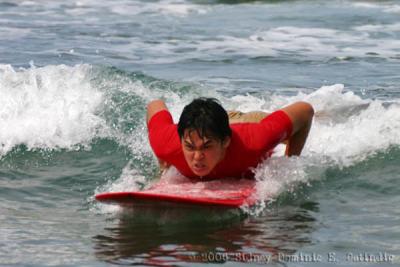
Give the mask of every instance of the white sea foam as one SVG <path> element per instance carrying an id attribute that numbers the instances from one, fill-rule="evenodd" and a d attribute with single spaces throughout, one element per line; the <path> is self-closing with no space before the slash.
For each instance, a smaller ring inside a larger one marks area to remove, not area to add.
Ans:
<path id="1" fill-rule="evenodd" d="M 204 5 L 199 5 L 181 0 L 169 0 L 151 1 L 129 0 L 116 0 L 111 3 L 108 1 L 83 0 L 72 2 L 58 1 L 43 0 L 39 1 L 22 1 L 18 5 L 27 7 L 40 6 L 44 7 L 47 11 L 40 11 L 55 16 L 58 9 L 62 9 L 65 14 L 76 16 L 83 16 L 101 10 L 101 12 L 109 12 L 124 16 L 130 16 L 142 14 L 160 15 L 164 15 L 176 17 L 185 17 L 191 14 L 204 14 L 208 12 L 209 8 Z"/>
<path id="2" fill-rule="evenodd" d="M 106 192 L 113 192 L 132 191 L 136 191 L 140 190 L 142 186 L 146 183 L 146 178 L 142 175 L 132 166 L 130 161 L 124 168 L 121 175 L 118 179 L 114 181 L 110 181 L 107 183 L 95 189 L 95 194 Z M 97 203 L 93 206 L 91 206 L 91 210 L 97 213 L 101 213 L 105 214 L 112 213 L 117 213 L 122 211 L 121 207 L 117 205 L 113 205 Z M 88 200 L 93 201 L 95 196 L 91 196 Z"/>
<path id="3" fill-rule="evenodd" d="M 111 8 L 112 12 L 122 15 L 135 15 L 147 13 L 152 14 L 160 14 L 176 16 L 186 16 L 191 13 L 204 14 L 207 12 L 207 8 L 203 6 L 189 3 L 185 1 L 175 0 L 164 0 L 156 2 L 147 2 L 145 3 L 141 1 L 132 1 L 119 5 L 115 5 Z"/>
<path id="4" fill-rule="evenodd" d="M 33 6 L 37 5 L 37 2 L 35 1 L 23 1 L 19 4 L 22 6 Z"/>
<path id="5" fill-rule="evenodd" d="M 398 55 L 398 47 L 400 47 L 400 42 L 396 37 L 391 37 L 393 32 L 398 32 L 400 26 L 396 23 L 387 25 L 367 25 L 357 26 L 348 30 L 343 30 L 324 28 L 311 28 L 292 26 L 279 27 L 261 30 L 247 36 L 238 37 L 238 36 L 221 35 L 211 39 L 206 39 L 201 36 L 193 36 L 189 39 L 175 40 L 161 40 L 156 44 L 149 45 L 137 39 L 131 39 L 131 42 L 120 46 L 121 51 L 145 51 L 152 55 L 157 55 L 157 57 L 141 59 L 138 56 L 138 61 L 145 63 L 155 63 L 162 64 L 191 59 L 215 60 L 226 55 L 236 55 L 252 57 L 276 57 L 280 55 L 287 56 L 287 54 L 310 58 L 336 58 L 363 57 L 375 54 L 384 57 L 393 57 Z M 370 33 L 377 31 L 390 34 L 383 38 L 377 38 Z M 184 53 L 178 51 L 185 51 Z"/>
<path id="6" fill-rule="evenodd" d="M 169 15 L 186 16 L 191 13 L 203 14 L 207 13 L 208 9 L 204 6 L 193 4 L 191 4 L 186 1 L 181 1 L 176 0 L 172 1 L 168 0 L 169 1 L 162 1 L 155 6 L 153 9 L 161 13 Z"/>
<path id="7" fill-rule="evenodd" d="M 371 8 L 371 9 L 375 8 L 379 8 L 379 5 L 371 3 L 365 2 L 357 2 L 352 4 L 354 5 L 352 6 L 363 8 Z"/>
<path id="8" fill-rule="evenodd" d="M 28 69 L 15 69 L 8 65 L 0 65 L 0 155 L 7 153 L 16 145 L 25 144 L 29 149 L 42 148 L 46 149 L 61 148 L 72 148 L 78 144 L 83 145 L 91 140 L 97 134 L 105 134 L 104 121 L 96 113 L 98 107 L 102 101 L 102 93 L 92 87 L 87 76 L 91 66 L 85 65 L 80 65 L 73 67 L 61 66 L 49 66 L 41 68 L 32 67 Z"/>
<path id="9" fill-rule="evenodd" d="M 400 5 L 393 5 L 391 6 L 386 8 L 384 11 L 388 13 L 400 13 Z"/>
<path id="10" fill-rule="evenodd" d="M 358 3 L 354 3 L 353 6 L 356 7 L 361 8 L 376 9 L 380 9 L 384 12 L 389 13 L 400 13 L 400 5 L 391 3 L 390 2 L 388 3 L 382 2 L 384 3 L 374 3 L 360 2 Z"/>
<path id="11" fill-rule="evenodd" d="M 382 24 L 366 25 L 354 27 L 354 29 L 358 31 L 373 32 L 396 32 L 400 31 L 400 23 L 396 23 L 392 24 Z"/>
<path id="12" fill-rule="evenodd" d="M 255 55 L 272 55 L 283 52 L 292 53 L 298 53 L 304 56 L 320 56 L 324 57 L 363 56 L 371 52 L 375 52 L 382 55 L 390 56 L 398 53 L 397 48 L 400 44 L 397 39 L 389 39 L 385 40 L 372 38 L 367 31 L 360 27 L 356 27 L 353 31 L 345 31 L 333 29 L 321 28 L 305 28 L 293 27 L 278 27 L 256 33 L 249 37 L 252 44 L 252 53 Z M 395 24 L 393 27 L 383 28 L 385 30 L 390 31 L 397 26 Z M 226 39 L 229 48 L 229 40 Z M 240 45 L 244 42 L 236 42 Z M 244 47 L 250 47 L 245 44 Z"/>

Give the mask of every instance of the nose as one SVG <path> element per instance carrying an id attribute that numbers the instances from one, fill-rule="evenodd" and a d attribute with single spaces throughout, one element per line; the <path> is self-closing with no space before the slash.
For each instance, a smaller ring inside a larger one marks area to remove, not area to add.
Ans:
<path id="1" fill-rule="evenodd" d="M 204 156 L 204 155 L 203 151 L 199 150 L 197 150 L 195 151 L 193 156 L 194 160 L 201 160 Z"/>

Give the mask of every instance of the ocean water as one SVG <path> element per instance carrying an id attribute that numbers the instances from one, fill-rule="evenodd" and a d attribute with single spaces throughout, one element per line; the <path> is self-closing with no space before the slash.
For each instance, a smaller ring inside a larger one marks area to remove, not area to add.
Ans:
<path id="1" fill-rule="evenodd" d="M 0 0 L 0 266 L 111 266 L 128 265 L 151 266 L 251 265 L 276 266 L 398 266 L 400 262 L 400 71 L 400 3 L 396 1 L 307 0 L 289 1 L 189 0 L 95 0 L 64 1 L 52 0 Z M 94 194 L 109 191 L 138 190 L 151 184 L 157 174 L 157 162 L 146 139 L 145 108 L 147 101 L 162 97 L 177 120 L 184 105 L 199 96 L 217 97 L 227 109 L 272 111 L 298 100 L 308 101 L 315 107 L 316 114 L 308 141 L 301 157 L 285 158 L 279 153 L 259 165 L 255 171 L 260 202 L 256 207 L 224 212 L 214 209 L 125 211 L 114 206 L 95 203 Z"/>

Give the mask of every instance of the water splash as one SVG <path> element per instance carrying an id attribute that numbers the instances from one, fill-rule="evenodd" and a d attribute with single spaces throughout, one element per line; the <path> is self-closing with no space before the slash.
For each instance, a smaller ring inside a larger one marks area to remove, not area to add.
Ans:
<path id="1" fill-rule="evenodd" d="M 103 94 L 91 86 L 88 75 L 92 68 L 88 65 L 79 65 L 72 67 L 62 65 L 58 66 L 48 66 L 41 68 L 32 67 L 28 69 L 15 69 L 9 65 L 0 65 L 0 156 L 6 154 L 16 145 L 25 144 L 28 149 L 43 148 L 49 149 L 62 148 L 70 149 L 78 144 L 83 145 L 88 144 L 92 139 L 94 134 L 107 136 L 107 129 L 104 125 L 104 120 L 97 115 L 97 109 L 102 100 Z"/>

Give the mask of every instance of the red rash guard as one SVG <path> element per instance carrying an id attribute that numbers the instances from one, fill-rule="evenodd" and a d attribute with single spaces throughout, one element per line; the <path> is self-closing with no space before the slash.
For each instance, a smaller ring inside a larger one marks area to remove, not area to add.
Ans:
<path id="1" fill-rule="evenodd" d="M 232 131 L 231 142 L 222 161 L 218 163 L 211 173 L 204 178 L 244 177 L 252 177 L 253 175 L 250 169 L 255 167 L 265 158 L 266 158 L 271 150 L 282 141 L 289 137 L 292 131 L 292 123 L 287 114 L 280 110 L 269 115 L 259 123 L 236 123 L 230 124 Z M 176 167 L 180 173 L 189 178 L 194 178 L 198 177 L 190 169 L 184 157 L 177 129 L 177 125 L 173 123 L 172 115 L 166 110 L 162 110 L 153 115 L 148 124 L 148 129 L 150 144 L 156 156 L 162 160 Z"/>

